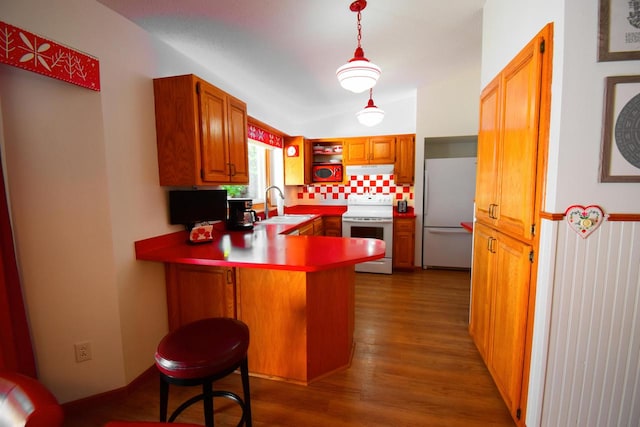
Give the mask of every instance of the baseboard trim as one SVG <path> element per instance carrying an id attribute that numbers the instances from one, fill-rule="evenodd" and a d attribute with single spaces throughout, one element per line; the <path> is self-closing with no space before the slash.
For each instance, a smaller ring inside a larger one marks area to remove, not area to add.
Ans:
<path id="1" fill-rule="evenodd" d="M 157 376 L 158 372 L 156 366 L 152 365 L 127 385 L 123 387 L 72 401 L 62 404 L 63 410 L 66 412 L 88 407 L 97 403 L 102 403 L 109 400 L 126 397 L 141 384 L 147 381 L 152 377 Z"/>

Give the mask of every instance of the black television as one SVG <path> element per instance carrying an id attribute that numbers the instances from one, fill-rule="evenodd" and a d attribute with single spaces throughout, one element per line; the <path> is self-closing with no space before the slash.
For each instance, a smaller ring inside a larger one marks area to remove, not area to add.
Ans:
<path id="1" fill-rule="evenodd" d="M 169 190 L 169 202 L 170 224 L 182 224 L 189 229 L 193 227 L 195 223 L 219 221 L 225 221 L 227 214 L 227 190 Z"/>

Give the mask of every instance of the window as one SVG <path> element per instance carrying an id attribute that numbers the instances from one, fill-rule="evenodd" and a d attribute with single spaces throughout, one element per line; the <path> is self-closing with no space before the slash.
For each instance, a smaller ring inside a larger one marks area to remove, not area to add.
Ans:
<path id="1" fill-rule="evenodd" d="M 268 151 L 263 144 L 253 143 L 250 139 L 248 146 L 249 168 L 249 183 L 247 196 L 253 199 L 254 205 L 264 203 L 264 192 L 268 185 L 267 182 L 267 153 Z"/>
<path id="2" fill-rule="evenodd" d="M 228 197 L 235 198 L 240 198 L 244 197 L 253 199 L 254 209 L 263 209 L 265 193 L 266 188 L 270 185 L 276 185 L 284 191 L 284 187 L 282 150 L 274 148 L 260 142 L 249 140 L 248 147 L 249 179 L 249 185 L 225 185 L 221 187 L 228 191 Z M 271 202 L 275 199 L 270 198 Z"/>

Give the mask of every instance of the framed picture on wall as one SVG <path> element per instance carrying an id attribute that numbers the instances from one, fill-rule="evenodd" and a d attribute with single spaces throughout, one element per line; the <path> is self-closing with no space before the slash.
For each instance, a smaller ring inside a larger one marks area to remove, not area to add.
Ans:
<path id="1" fill-rule="evenodd" d="M 640 59 L 640 2 L 628 0 L 599 0 L 599 20 L 598 43 L 598 62 L 607 61 L 636 60 Z"/>
<path id="2" fill-rule="evenodd" d="M 607 77 L 605 83 L 605 96 L 601 153 L 600 182 L 640 182 L 640 75 L 633 76 L 619 76 Z"/>

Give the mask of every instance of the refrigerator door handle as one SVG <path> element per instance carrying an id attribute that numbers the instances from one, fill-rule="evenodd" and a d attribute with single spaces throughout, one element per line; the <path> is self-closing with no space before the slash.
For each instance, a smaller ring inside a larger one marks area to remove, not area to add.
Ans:
<path id="1" fill-rule="evenodd" d="M 458 227 L 446 228 L 439 228 L 427 227 L 424 229 L 431 233 L 436 234 L 470 234 L 467 230 L 461 227 L 457 228 Z"/>
<path id="2" fill-rule="evenodd" d="M 428 189 L 428 170 L 425 169 L 424 174 L 424 186 L 423 193 L 424 191 L 423 208 L 423 214 L 425 217 L 428 213 L 428 198 L 429 194 Z"/>

